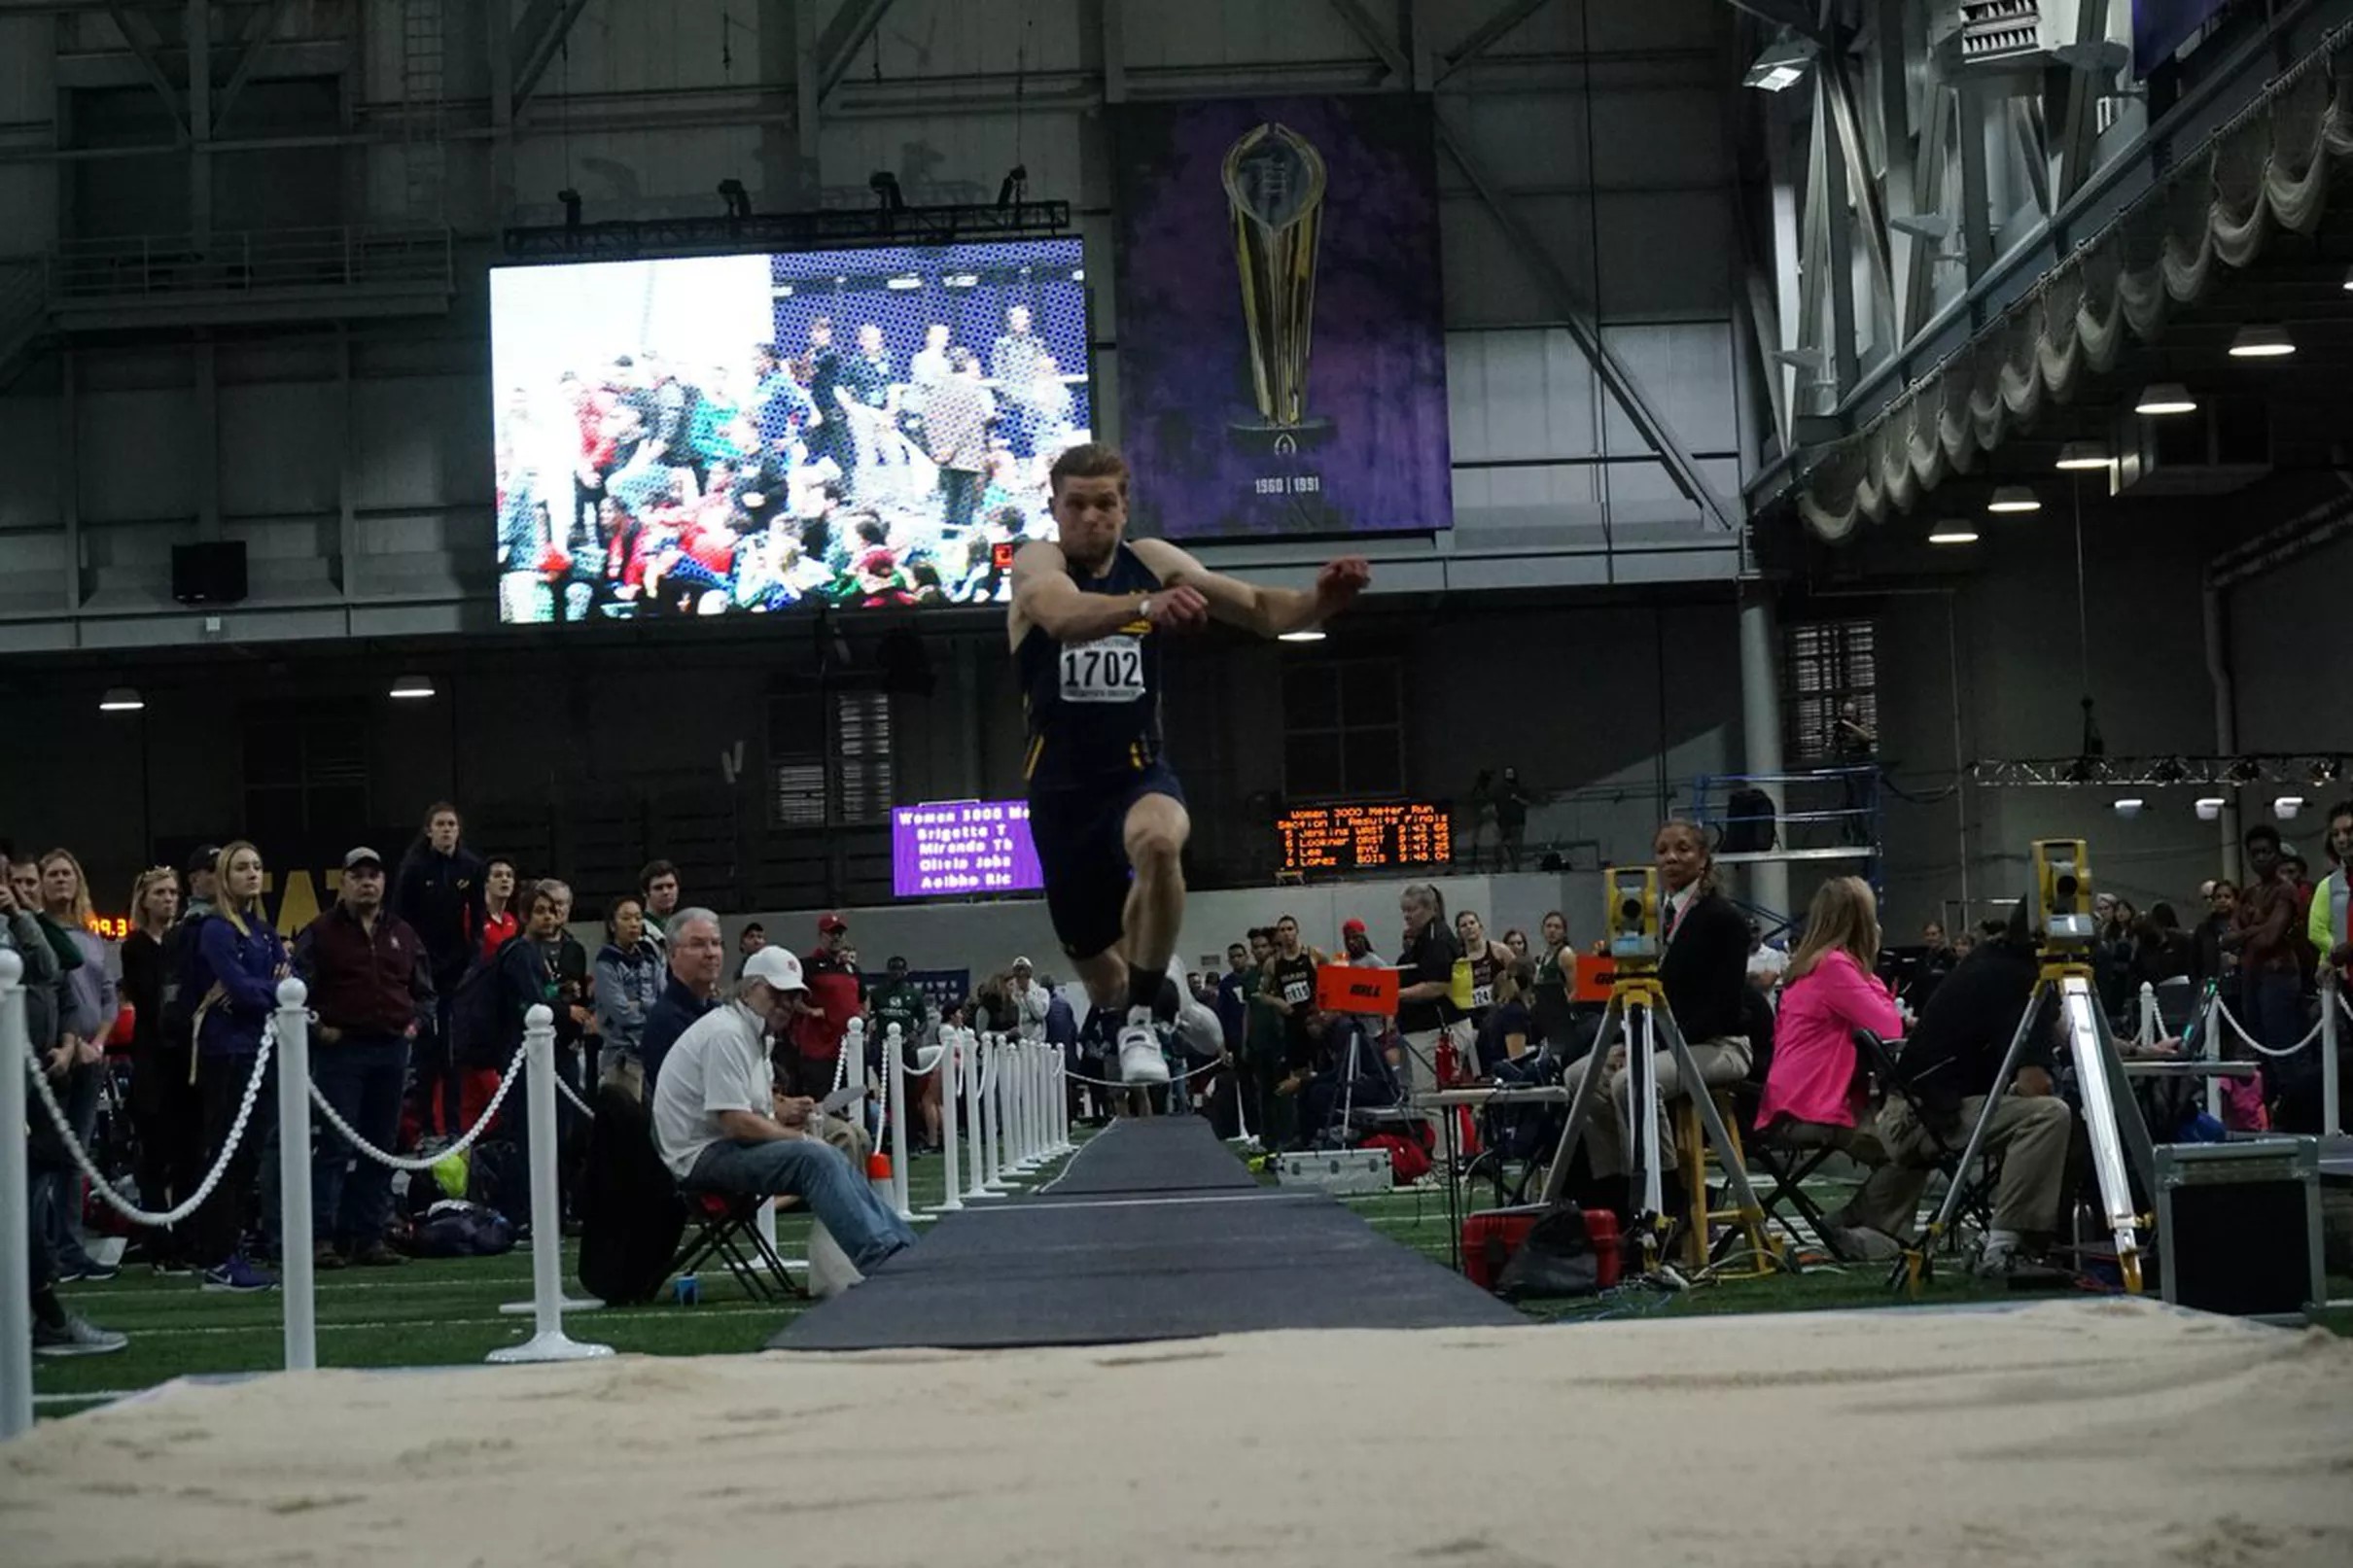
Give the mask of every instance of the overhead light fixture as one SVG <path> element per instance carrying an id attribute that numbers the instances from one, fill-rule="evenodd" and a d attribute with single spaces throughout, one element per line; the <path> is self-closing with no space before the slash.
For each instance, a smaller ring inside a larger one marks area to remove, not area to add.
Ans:
<path id="1" fill-rule="evenodd" d="M 1027 170 L 1025 164 L 1017 164 L 1009 169 L 1001 182 L 996 204 L 999 209 L 1014 208 L 1021 203 L 1026 193 Z"/>
<path id="2" fill-rule="evenodd" d="M 145 706 L 144 699 L 136 689 L 128 686 L 109 687 L 103 694 L 98 705 L 101 712 L 114 713 L 142 711 Z"/>
<path id="3" fill-rule="evenodd" d="M 1937 525 L 1926 537 L 1929 544 L 1952 546 L 1976 543 L 1981 536 L 1963 521 L 1948 520 Z"/>
<path id="4" fill-rule="evenodd" d="M 2087 440 L 2071 440 L 2063 444 L 2054 466 L 2058 470 L 2092 470 L 2108 468 L 2112 460 L 2104 443 Z"/>
<path id="5" fill-rule="evenodd" d="M 1744 73 L 1743 84 L 1747 87 L 1773 92 L 1783 91 L 1803 81 L 1817 54 L 1817 45 L 1812 41 L 1784 26 Z"/>
<path id="6" fill-rule="evenodd" d="M 2040 510 L 2042 505 L 2031 488 L 2020 485 L 2006 485 L 1997 487 L 1987 505 L 1986 511 L 1994 513 L 2024 513 Z"/>
<path id="7" fill-rule="evenodd" d="M 920 289 L 924 283 L 920 276 L 909 274 L 902 274 L 886 279 L 886 288 L 895 291 L 908 291 Z"/>
<path id="8" fill-rule="evenodd" d="M 722 198 L 725 215 L 730 220 L 750 219 L 753 215 L 748 192 L 740 181 L 734 178 L 726 178 L 718 183 L 717 192 Z"/>
<path id="9" fill-rule="evenodd" d="M 2251 323 L 2238 328 L 2229 351 L 2230 357 L 2242 359 L 2278 358 L 2294 355 L 2297 345 L 2285 327 L 2275 323 Z"/>
<path id="10" fill-rule="evenodd" d="M 2273 813 L 2283 820 L 2293 819 L 2300 815 L 2307 802 L 2302 795 L 2282 795 L 2273 801 Z"/>
<path id="11" fill-rule="evenodd" d="M 2137 818 L 2145 810 L 2146 802 L 2143 797 L 2121 797 L 2112 802 L 2112 809 L 2119 818 L 2127 819 Z"/>
<path id="12" fill-rule="evenodd" d="M 557 198 L 565 212 L 565 227 L 578 229 L 582 224 L 582 198 L 577 190 L 569 187 L 557 192 Z"/>
<path id="13" fill-rule="evenodd" d="M 431 679 L 420 675 L 403 675 L 394 680 L 388 692 L 392 698 L 405 700 L 428 699 L 436 695 L 436 688 Z"/>
<path id="14" fill-rule="evenodd" d="M 1306 629 L 1280 634 L 1278 638 L 1279 642 L 1299 644 L 1317 643 L 1324 641 L 1327 635 L 1322 629 Z"/>
<path id="15" fill-rule="evenodd" d="M 2148 416 L 2160 416 L 2184 414 L 2195 411 L 2198 404 L 2185 385 L 2177 382 L 2155 383 L 2146 388 L 2135 404 L 2135 413 Z"/>
<path id="16" fill-rule="evenodd" d="M 2353 266 L 2349 266 L 2342 286 L 2345 292 L 2353 293 Z"/>
<path id="17" fill-rule="evenodd" d="M 2210 821 L 2218 819 L 2226 803 L 2222 797 L 2207 796 L 2198 798 L 2195 803 L 2195 813 L 2199 819 Z"/>
<path id="18" fill-rule="evenodd" d="M 868 185 L 877 197 L 880 210 L 887 215 L 894 215 L 904 211 L 906 206 L 897 179 L 894 173 L 883 169 L 870 175 Z"/>

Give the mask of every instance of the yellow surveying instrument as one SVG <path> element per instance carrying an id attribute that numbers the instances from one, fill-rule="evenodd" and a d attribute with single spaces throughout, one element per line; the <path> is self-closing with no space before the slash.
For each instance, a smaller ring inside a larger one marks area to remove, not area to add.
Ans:
<path id="1" fill-rule="evenodd" d="M 1546 1178 L 1541 1202 L 1548 1206 L 1562 1202 L 1571 1162 L 1605 1078 L 1613 1046 L 1626 1050 L 1625 1117 L 1638 1208 L 1630 1228 L 1640 1249 L 1644 1273 L 1655 1273 L 1672 1224 L 1664 1201 L 1657 1056 L 1670 1055 L 1737 1202 L 1738 1220 L 1754 1236 L 1761 1236 L 1764 1215 L 1738 1153 L 1668 1004 L 1656 971 L 1668 945 L 1662 935 L 1660 888 L 1655 867 L 1606 869 L 1604 927 L 1607 951 L 1615 965 L 1611 993 L 1600 1028 L 1570 1100 L 1565 1127 Z M 1706 1237 L 1702 1237 L 1698 1253 L 1706 1254 Z"/>
<path id="2" fill-rule="evenodd" d="M 2140 1237 L 2152 1223 L 2135 1209 L 2127 1155 L 2146 1194 L 2156 1192 L 2155 1148 L 2128 1083 L 2110 1025 L 2098 1002 L 2090 960 L 2097 930 L 2092 911 L 2092 882 L 2085 840 L 2053 839 L 2032 844 L 2033 884 L 2026 918 L 2041 958 L 2038 977 L 2015 1034 L 1935 1217 L 1916 1249 L 1907 1252 L 1906 1268 L 1915 1291 L 1928 1267 L 1928 1258 L 1950 1224 L 2002 1096 L 2011 1092 L 2021 1055 L 2049 1001 L 2057 1005 L 2056 1028 L 2067 1041 L 2105 1222 L 2113 1237 L 2125 1289 L 2135 1294 L 2142 1289 Z"/>

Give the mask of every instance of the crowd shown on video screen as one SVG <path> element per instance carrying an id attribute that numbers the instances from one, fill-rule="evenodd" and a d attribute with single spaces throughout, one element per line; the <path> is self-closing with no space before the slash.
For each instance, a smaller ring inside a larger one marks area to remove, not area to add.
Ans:
<path id="1" fill-rule="evenodd" d="M 798 354 L 773 342 L 752 345 L 743 366 L 677 364 L 650 348 L 589 369 L 565 371 L 551 392 L 513 386 L 499 416 L 497 467 L 502 617 L 509 622 L 775 611 L 799 607 L 988 603 L 1006 597 L 1013 544 L 1053 536 L 1045 475 L 1059 452 L 1089 437 L 1085 409 L 1071 395 L 1084 367 L 1060 367 L 1024 304 L 1011 305 L 986 352 L 956 342 L 947 323 L 929 324 L 922 347 L 896 364 L 878 323 L 860 320 L 840 344 L 831 319 L 814 318 Z"/>

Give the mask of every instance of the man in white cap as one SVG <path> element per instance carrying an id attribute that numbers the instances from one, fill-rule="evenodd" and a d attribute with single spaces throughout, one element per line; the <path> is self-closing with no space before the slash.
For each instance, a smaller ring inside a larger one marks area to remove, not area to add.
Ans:
<path id="1" fill-rule="evenodd" d="M 1033 962 L 1026 956 L 1014 958 L 1006 988 L 1006 995 L 1013 1014 L 1012 1022 L 1016 1033 L 1025 1043 L 1036 1043 L 1044 1039 L 1051 995 L 1047 989 L 1035 981 Z"/>
<path id="2" fill-rule="evenodd" d="M 689 1188 L 761 1196 L 785 1194 L 798 1196 L 861 1274 L 913 1242 L 913 1233 L 874 1194 L 841 1152 L 821 1140 L 819 1109 L 813 1099 L 776 1096 L 767 1036 L 785 1032 L 806 989 L 800 960 L 787 950 L 767 946 L 749 957 L 728 1001 L 691 1024 L 664 1058 L 650 1101 L 658 1151 L 675 1176 Z"/>

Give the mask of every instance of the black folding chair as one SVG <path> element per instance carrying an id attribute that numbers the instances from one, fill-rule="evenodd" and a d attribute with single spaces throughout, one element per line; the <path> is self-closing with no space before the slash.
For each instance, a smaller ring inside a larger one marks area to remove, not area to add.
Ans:
<path id="1" fill-rule="evenodd" d="M 1888 1042 L 1870 1029 L 1857 1028 L 1851 1032 L 1864 1062 L 1883 1095 L 1896 1098 L 1909 1108 L 1914 1120 L 1927 1136 L 1935 1154 L 1930 1167 L 1961 1190 L 1954 1213 L 1973 1220 L 1982 1231 L 1990 1228 L 1992 1196 L 1998 1171 L 1998 1157 L 1992 1150 L 1982 1150 L 1977 1172 L 1964 1174 L 1958 1167 L 1967 1142 L 1965 1131 L 1959 1144 L 1949 1138 L 1926 1110 L 1921 1085 L 1903 1070 L 1899 1042 Z M 1949 1234 L 1957 1246 L 1957 1229 Z"/>
<path id="2" fill-rule="evenodd" d="M 760 1205 L 772 1201 L 765 1196 L 681 1187 L 680 1198 L 686 1214 L 687 1234 L 669 1270 L 673 1277 L 695 1273 L 706 1261 L 717 1256 L 751 1299 L 772 1303 L 782 1298 L 806 1298 L 808 1292 L 790 1277 L 782 1259 L 759 1230 L 757 1220 Z M 763 1266 L 769 1278 L 760 1278 Z"/>
<path id="3" fill-rule="evenodd" d="M 1781 1207 L 1785 1203 L 1803 1219 L 1823 1250 L 1840 1263 L 1855 1261 L 1853 1254 L 1837 1239 L 1834 1226 L 1803 1186 L 1835 1154 L 1842 1152 L 1834 1143 L 1797 1143 L 1783 1140 L 1783 1124 L 1776 1120 L 1775 1126 L 1753 1134 L 1744 1147 L 1753 1173 L 1760 1171 L 1772 1181 L 1771 1191 L 1760 1193 L 1760 1205 L 1769 1221 L 1776 1222 L 1796 1239 L 1803 1241 L 1804 1235 Z"/>

